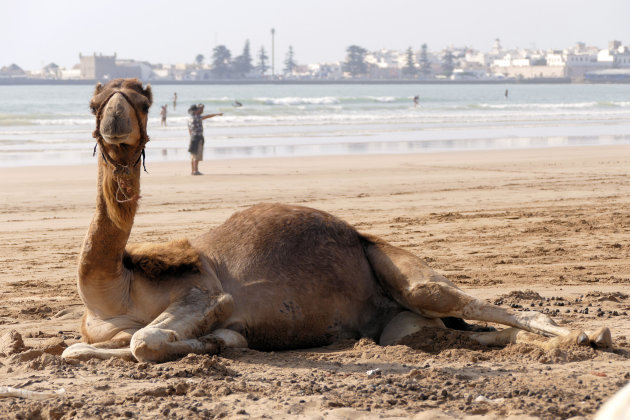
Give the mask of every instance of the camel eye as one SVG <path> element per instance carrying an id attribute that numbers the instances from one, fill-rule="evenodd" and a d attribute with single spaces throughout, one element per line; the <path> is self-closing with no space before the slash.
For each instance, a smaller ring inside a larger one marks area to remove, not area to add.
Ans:
<path id="1" fill-rule="evenodd" d="M 142 109 L 142 110 L 144 113 L 148 113 L 149 109 L 149 105 L 145 104 L 143 104 Z"/>
<path id="2" fill-rule="evenodd" d="M 97 108 L 94 106 L 90 106 L 90 111 L 91 109 L 92 114 L 96 115 L 97 111 Z"/>

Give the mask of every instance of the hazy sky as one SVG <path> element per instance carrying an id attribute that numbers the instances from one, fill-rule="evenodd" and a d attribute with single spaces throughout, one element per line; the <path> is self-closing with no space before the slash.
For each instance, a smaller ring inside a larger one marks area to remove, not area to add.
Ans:
<path id="1" fill-rule="evenodd" d="M 101 53 L 165 64 L 192 62 L 198 53 L 210 58 L 214 45 L 225 44 L 235 56 L 240 54 L 246 39 L 250 40 L 253 55 L 264 45 L 270 56 L 271 44 L 270 28 L 276 28 L 276 65 L 280 67 L 289 45 L 293 46 L 297 63 L 307 63 L 344 60 L 346 46 L 357 44 L 369 50 L 383 48 L 403 50 L 410 46 L 416 49 L 426 42 L 431 50 L 439 50 L 448 45 L 468 46 L 484 51 L 489 50 L 495 38 L 499 37 L 504 47 L 564 48 L 580 41 L 604 48 L 611 39 L 619 39 L 626 45 L 630 45 L 630 0 L 355 0 L 198 0 L 112 0 L 0 0 L 0 66 L 16 63 L 24 69 L 35 70 L 51 62 L 67 68 L 79 62 L 79 54 Z"/>

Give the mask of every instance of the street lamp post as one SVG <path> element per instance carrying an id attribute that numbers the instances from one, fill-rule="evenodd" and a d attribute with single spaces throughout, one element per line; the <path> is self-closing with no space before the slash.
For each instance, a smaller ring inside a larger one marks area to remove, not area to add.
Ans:
<path id="1" fill-rule="evenodd" d="M 275 48 L 274 43 L 275 29 L 273 28 L 271 29 L 272 45 L 271 51 L 272 57 L 272 79 L 276 78 L 275 77 Z"/>

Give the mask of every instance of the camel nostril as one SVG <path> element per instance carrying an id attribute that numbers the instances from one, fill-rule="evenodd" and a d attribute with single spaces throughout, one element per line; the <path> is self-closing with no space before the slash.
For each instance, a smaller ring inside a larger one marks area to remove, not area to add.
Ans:
<path id="1" fill-rule="evenodd" d="M 115 116 L 119 116 L 123 115 L 125 110 L 122 104 L 120 102 L 118 103 L 117 103 L 114 110 L 114 114 Z"/>

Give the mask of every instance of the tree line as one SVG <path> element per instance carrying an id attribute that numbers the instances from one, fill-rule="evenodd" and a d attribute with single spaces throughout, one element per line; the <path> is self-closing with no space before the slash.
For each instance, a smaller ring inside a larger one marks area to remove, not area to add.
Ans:
<path id="1" fill-rule="evenodd" d="M 269 57 L 263 45 L 256 54 L 256 65 L 250 51 L 250 43 L 247 39 L 240 55 L 233 57 L 231 51 L 224 45 L 218 45 L 213 49 L 211 59 L 211 72 L 216 79 L 235 79 L 244 78 L 254 74 L 265 76 L 270 69 Z M 427 44 L 422 44 L 417 64 L 411 46 L 406 51 L 406 62 L 402 70 L 402 75 L 408 78 L 422 77 L 426 78 L 430 77 L 433 71 L 429 58 Z M 369 74 L 369 66 L 366 60 L 367 50 L 357 45 L 352 45 L 346 48 L 346 58 L 342 65 L 342 70 L 352 77 L 360 77 Z M 291 75 L 298 65 L 295 59 L 295 54 L 292 46 L 289 46 L 283 62 L 284 66 L 281 72 L 285 75 Z M 441 65 L 442 73 L 447 77 L 452 74 L 455 66 L 453 54 L 448 50 L 442 57 Z M 204 55 L 198 54 L 195 59 L 196 64 L 201 67 L 206 59 Z"/>
<path id="2" fill-rule="evenodd" d="M 244 78 L 253 73 L 264 76 L 270 70 L 269 57 L 263 45 L 261 46 L 256 55 L 257 60 L 255 65 L 250 49 L 250 41 L 246 40 L 241 54 L 237 56 L 233 57 L 231 51 L 224 45 L 218 45 L 213 49 L 211 57 L 211 72 L 213 76 L 219 79 L 235 79 Z M 284 62 L 284 66 L 283 70 L 284 74 L 291 74 L 297 66 L 293 47 L 289 46 Z M 201 67 L 205 60 L 204 54 L 198 54 L 195 59 L 196 64 Z"/>
<path id="3" fill-rule="evenodd" d="M 426 43 L 421 45 L 420 55 L 417 64 L 415 59 L 412 47 L 409 47 L 406 51 L 406 61 L 405 65 L 402 69 L 402 75 L 408 78 L 415 78 L 419 76 L 425 78 L 431 77 L 433 70 L 428 54 L 428 47 Z M 351 45 L 346 50 L 346 59 L 343 65 L 343 70 L 351 75 L 351 77 L 358 77 L 368 74 L 369 67 L 366 61 L 367 50 L 357 45 Z M 446 51 L 442 58 L 441 65 L 442 74 L 448 77 L 451 76 L 455 67 L 455 58 L 451 51 Z"/>

